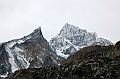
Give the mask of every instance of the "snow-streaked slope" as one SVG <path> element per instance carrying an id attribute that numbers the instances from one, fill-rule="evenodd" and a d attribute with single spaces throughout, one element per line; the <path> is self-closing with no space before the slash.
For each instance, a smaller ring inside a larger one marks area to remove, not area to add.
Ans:
<path id="1" fill-rule="evenodd" d="M 11 66 L 11 71 L 14 72 L 17 70 L 22 69 L 20 68 L 25 68 L 25 69 L 29 67 L 30 64 L 28 60 L 25 59 L 27 58 L 23 57 L 25 56 L 21 54 L 21 52 L 25 52 L 24 51 L 16 46 L 17 45 L 18 45 L 25 42 L 25 41 L 30 39 L 31 37 L 30 36 L 26 36 L 26 37 L 20 39 L 12 40 L 8 42 L 5 43 L 5 50 L 8 54 L 9 58 L 9 62 Z M 16 59 L 20 61 L 19 64 L 21 64 L 21 67 L 20 67 L 17 65 L 18 61 L 17 63 Z M 16 57 L 16 58 L 15 59 L 15 57 Z"/>
<path id="2" fill-rule="evenodd" d="M 36 29 L 35 28 L 34 32 L 33 32 L 27 36 L 24 36 L 24 37 L 20 39 L 16 39 L 3 43 L 0 44 L 0 76 L 2 77 L 6 76 L 11 73 L 15 72 L 16 70 L 30 68 L 39 68 L 45 66 L 52 65 L 50 66 L 54 65 L 52 66 L 58 66 L 60 63 L 64 58 L 61 57 L 56 54 L 51 48 L 49 44 L 45 38 L 43 37 L 42 32 L 40 27 Z"/>
<path id="3" fill-rule="evenodd" d="M 12 72 L 13 72 L 19 69 L 19 68 L 16 64 L 14 58 L 14 57 L 10 49 L 10 47 L 9 49 L 6 45 L 6 51 L 8 52 L 9 56 L 9 64 L 10 62 Z"/>
<path id="4" fill-rule="evenodd" d="M 49 42 L 50 46 L 56 51 L 59 56 L 66 58 L 70 55 L 71 55 L 80 49 L 84 47 L 95 45 L 106 45 L 104 46 L 112 45 L 113 43 L 107 40 L 102 38 L 98 38 L 96 33 L 92 33 L 85 30 L 79 29 L 80 28 L 73 25 L 71 25 L 67 23 L 61 28 L 63 29 L 61 29 L 59 34 L 52 38 L 51 39 Z"/>

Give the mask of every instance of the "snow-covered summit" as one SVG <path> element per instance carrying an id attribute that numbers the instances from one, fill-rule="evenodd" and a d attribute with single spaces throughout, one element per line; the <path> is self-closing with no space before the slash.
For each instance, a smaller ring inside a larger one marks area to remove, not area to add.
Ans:
<path id="1" fill-rule="evenodd" d="M 97 35 L 97 33 L 95 32 L 92 33 L 87 31 L 88 30 L 83 30 L 76 26 L 66 23 L 62 28 L 63 29 L 61 29 L 59 34 L 52 38 L 51 39 L 49 42 L 49 43 L 53 49 L 57 52 L 57 54 L 63 57 L 67 58 L 67 56 L 71 55 L 80 49 L 84 47 L 95 45 L 105 45 L 105 46 L 113 44 L 113 43 L 107 40 L 102 38 L 98 38 Z"/>
<path id="2" fill-rule="evenodd" d="M 67 37 L 72 36 L 76 35 L 82 31 L 83 30 L 79 29 L 80 28 L 73 25 L 66 23 L 62 28 L 60 31 L 60 35 L 64 37 L 69 36 Z"/>

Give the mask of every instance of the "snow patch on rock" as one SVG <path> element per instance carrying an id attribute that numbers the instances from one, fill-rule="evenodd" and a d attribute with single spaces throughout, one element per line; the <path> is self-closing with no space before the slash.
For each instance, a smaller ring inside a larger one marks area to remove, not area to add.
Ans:
<path id="1" fill-rule="evenodd" d="M 14 60 L 14 57 L 9 47 L 6 46 L 6 51 L 8 52 L 9 56 L 9 63 L 11 64 L 11 68 L 12 72 L 14 72 L 20 68 L 16 65 L 16 64 Z"/>

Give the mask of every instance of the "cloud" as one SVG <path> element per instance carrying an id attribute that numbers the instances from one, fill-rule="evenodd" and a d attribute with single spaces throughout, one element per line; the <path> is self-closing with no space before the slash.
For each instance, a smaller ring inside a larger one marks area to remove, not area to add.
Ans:
<path id="1" fill-rule="evenodd" d="M 119 30 L 120 28 L 120 22 L 119 24 L 120 18 L 120 1 L 118 0 L 74 0 L 30 0 L 0 0 L 0 40 L 1 42 L 10 40 L 10 39 L 23 37 L 23 36 L 28 34 L 34 30 L 36 28 L 40 26 L 42 27 L 42 30 L 44 35 L 48 40 L 56 34 L 60 32 L 59 31 L 66 22 L 70 23 L 71 24 L 79 26 L 82 29 L 87 29 L 88 31 L 95 32 L 95 30 L 98 34 L 98 36 L 106 38 L 111 40 L 114 42 L 120 39 L 117 35 L 120 34 Z"/>

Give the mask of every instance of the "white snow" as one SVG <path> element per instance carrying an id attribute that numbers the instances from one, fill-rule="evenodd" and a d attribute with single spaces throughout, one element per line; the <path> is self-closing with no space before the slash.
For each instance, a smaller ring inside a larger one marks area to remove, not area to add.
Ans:
<path id="1" fill-rule="evenodd" d="M 20 68 L 16 65 L 16 64 L 14 60 L 14 58 L 13 54 L 12 54 L 10 49 L 6 46 L 6 48 L 5 46 L 7 53 L 8 51 L 9 57 L 9 63 L 11 64 L 11 68 L 12 72 L 14 72 Z"/>
<path id="2" fill-rule="evenodd" d="M 23 50 L 17 47 L 15 47 L 14 50 L 15 51 L 19 53 L 19 52 L 23 52 Z"/>
<path id="3" fill-rule="evenodd" d="M 17 54 L 17 57 L 18 59 L 25 68 L 28 68 L 30 64 L 28 60 L 24 57 L 25 56 L 19 53 L 24 51 L 20 49 L 21 48 L 16 47 L 12 50 Z"/>
<path id="4" fill-rule="evenodd" d="M 42 64 L 43 63 L 44 63 L 41 57 L 40 59 Z"/>
<path id="5" fill-rule="evenodd" d="M 56 51 L 59 56 L 66 57 L 67 59 L 68 55 L 73 54 L 76 50 L 79 50 L 84 47 L 93 45 L 98 44 L 107 45 L 105 46 L 113 44 L 109 41 L 105 39 L 102 39 L 97 37 L 97 33 L 95 32 L 89 32 L 86 30 L 78 29 L 80 28 L 73 25 L 69 25 L 71 24 L 66 23 L 60 31 L 61 32 L 52 38 L 51 39 L 49 42 L 50 45 L 52 49 Z M 66 55 L 64 55 L 65 52 L 64 51 L 68 49 L 71 48 L 69 52 L 66 52 L 70 54 Z M 73 48 L 70 47 L 72 46 Z"/>
<path id="6" fill-rule="evenodd" d="M 12 48 L 14 45 L 15 44 L 17 43 L 14 41 L 13 42 L 7 43 L 7 46 L 10 48 Z"/>
<path id="7" fill-rule="evenodd" d="M 65 41 L 67 41 L 70 45 L 74 46 L 77 50 L 79 50 L 79 46 L 77 46 L 71 43 L 69 40 L 65 39 Z"/>
<path id="8" fill-rule="evenodd" d="M 23 43 L 26 39 L 27 40 L 31 38 L 29 35 L 28 38 L 27 36 L 25 40 L 23 39 L 15 40 L 11 41 L 8 43 L 7 44 L 8 47 L 11 48 L 17 43 L 19 44 Z"/>
<path id="9" fill-rule="evenodd" d="M 79 34 L 76 32 L 79 32 L 79 27 L 73 26 L 75 25 L 71 25 L 67 23 L 63 26 L 63 27 L 60 32 L 60 36 L 61 35 L 64 37 L 73 36 L 75 34 Z"/>
<path id="10" fill-rule="evenodd" d="M 66 55 L 62 53 L 63 51 L 69 48 L 71 47 L 69 46 L 73 46 L 75 49 L 79 50 L 79 46 L 77 46 L 73 44 L 68 40 L 64 37 L 60 36 L 61 39 L 60 40 L 63 44 L 63 46 L 59 48 L 56 48 L 57 55 L 61 56 L 62 57 L 66 58 L 70 55 Z M 71 52 L 73 52 L 72 49 Z M 65 44 L 68 43 L 67 45 Z"/>
<path id="11" fill-rule="evenodd" d="M 26 59 L 26 57 L 25 59 L 23 55 L 18 55 L 17 58 L 25 68 L 28 68 L 30 64 Z"/>
<path id="12" fill-rule="evenodd" d="M 55 61 L 53 57 L 51 57 L 54 63 L 57 64 L 58 64 L 56 60 Z"/>
<path id="13" fill-rule="evenodd" d="M 56 50 L 58 56 L 64 57 L 66 60 L 69 55 L 66 55 L 62 53 L 61 52 L 60 50 Z"/>
<path id="14" fill-rule="evenodd" d="M 23 40 L 18 40 L 20 41 L 15 42 L 17 41 L 12 41 L 9 43 L 7 43 L 7 45 L 10 49 L 11 48 L 17 43 L 20 44 L 24 42 Z"/>
<path id="15" fill-rule="evenodd" d="M 41 49 L 45 50 L 47 49 L 43 48 Z"/>
<path id="16" fill-rule="evenodd" d="M 24 42 L 24 40 L 21 40 L 17 41 L 18 44 L 20 44 Z"/>
<path id="17" fill-rule="evenodd" d="M 62 65 L 60 64 L 59 62 L 58 66 Z"/>
<path id="18" fill-rule="evenodd" d="M 4 78 L 8 76 L 8 71 L 6 74 L 2 75 L 0 75 L 0 77 L 3 77 Z"/>
<path id="19" fill-rule="evenodd" d="M 10 46 L 6 46 L 6 51 L 8 52 L 9 56 L 9 63 L 11 64 L 11 68 L 12 72 L 16 72 L 15 71 L 20 69 L 15 62 L 14 57 L 14 55 L 17 55 L 17 59 L 20 61 L 24 68 L 28 68 L 30 64 L 28 60 L 24 57 L 25 56 L 19 53 L 24 51 L 23 50 L 17 47 L 13 48 L 15 49 L 10 49 L 10 47 L 14 44 L 16 43 L 14 42 L 10 44 L 8 45 Z M 19 41 L 20 44 L 22 41 Z"/>

